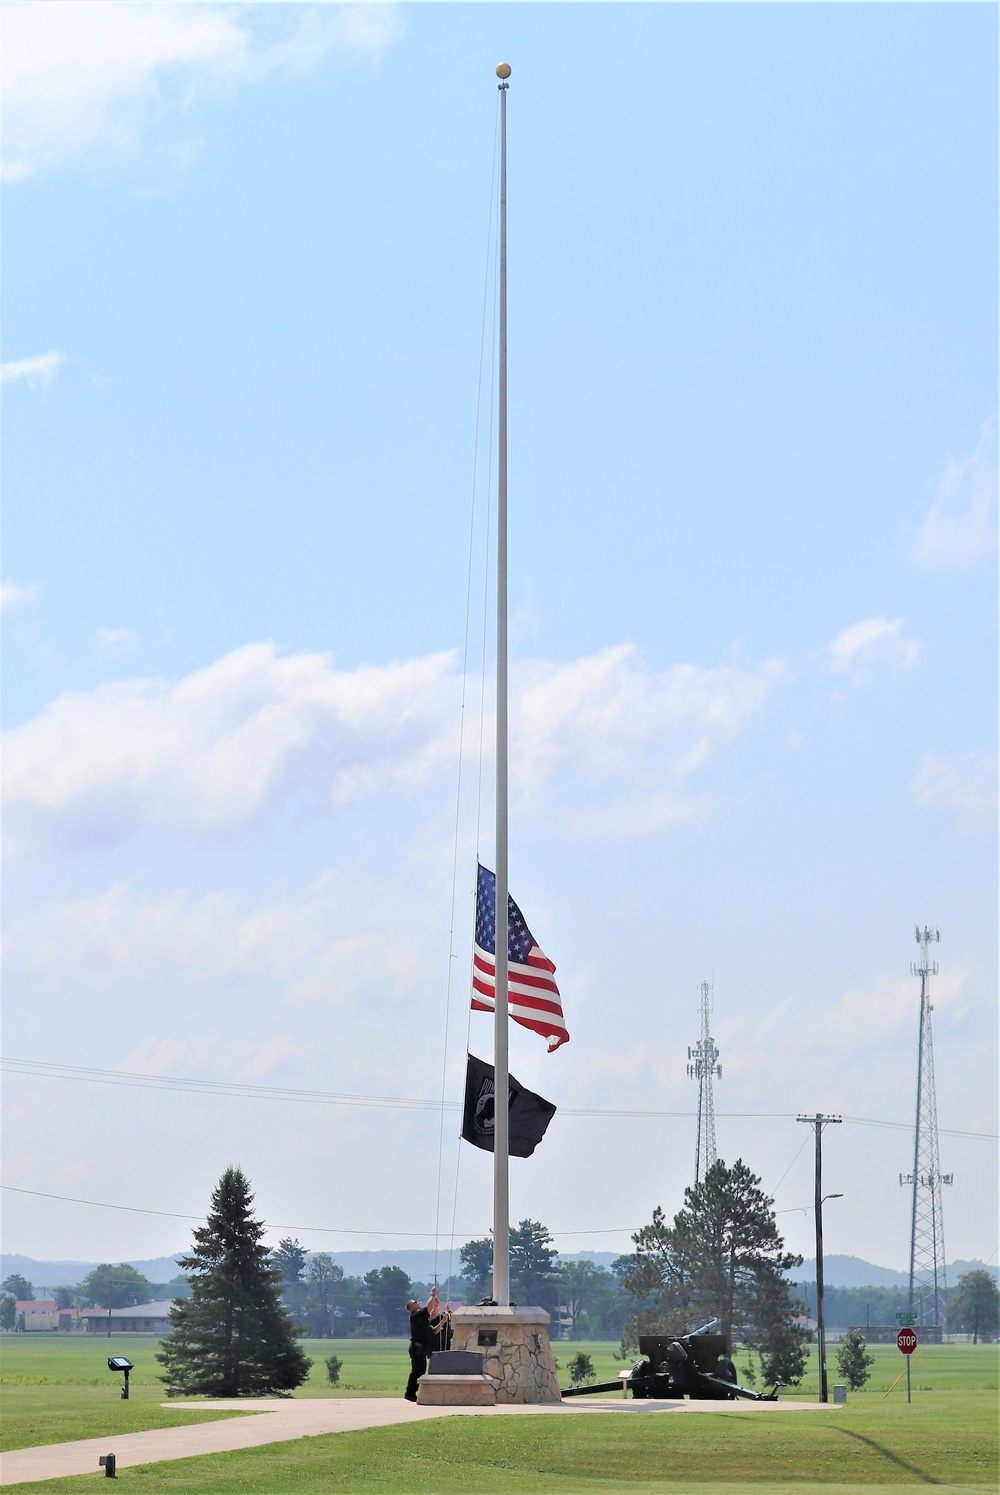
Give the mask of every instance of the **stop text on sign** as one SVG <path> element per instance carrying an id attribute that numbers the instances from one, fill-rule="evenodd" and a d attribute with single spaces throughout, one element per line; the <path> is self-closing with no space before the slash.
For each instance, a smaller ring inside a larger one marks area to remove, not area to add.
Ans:
<path id="1" fill-rule="evenodd" d="M 902 1328 L 897 1335 L 897 1345 L 900 1351 L 905 1355 L 911 1355 L 917 1347 L 918 1341 L 916 1333 L 910 1328 Z"/>

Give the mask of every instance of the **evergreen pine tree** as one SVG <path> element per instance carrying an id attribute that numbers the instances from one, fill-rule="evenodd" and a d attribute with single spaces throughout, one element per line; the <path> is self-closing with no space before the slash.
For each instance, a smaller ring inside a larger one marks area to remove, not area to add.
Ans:
<path id="1" fill-rule="evenodd" d="M 271 1254 L 262 1243 L 264 1227 L 251 1213 L 253 1197 L 248 1180 L 239 1168 L 229 1167 L 214 1191 L 206 1224 L 194 1232 L 194 1250 L 179 1263 L 191 1282 L 191 1297 L 174 1301 L 170 1316 L 170 1329 L 156 1358 L 164 1365 L 168 1395 L 199 1394 L 232 1397 L 291 1391 L 305 1380 L 311 1364 L 297 1341 L 295 1327 L 280 1298 L 281 1273 L 272 1263 Z"/>
<path id="2" fill-rule="evenodd" d="M 745 1347 L 760 1352 L 763 1377 L 793 1384 L 802 1377 L 807 1355 L 804 1344 L 809 1335 L 793 1322 L 804 1306 L 793 1300 L 786 1275 L 802 1258 L 786 1251 L 777 1227 L 772 1200 L 761 1191 L 760 1180 L 739 1158 L 731 1168 L 718 1159 L 698 1185 L 685 1191 L 685 1203 L 670 1226 L 661 1208 L 655 1208 L 652 1223 L 634 1234 L 633 1271 L 623 1280 L 626 1290 L 650 1304 L 626 1324 L 622 1338 L 623 1355 L 637 1345 L 639 1333 L 682 1332 L 717 1316 L 720 1331 L 731 1345 L 736 1337 Z"/>

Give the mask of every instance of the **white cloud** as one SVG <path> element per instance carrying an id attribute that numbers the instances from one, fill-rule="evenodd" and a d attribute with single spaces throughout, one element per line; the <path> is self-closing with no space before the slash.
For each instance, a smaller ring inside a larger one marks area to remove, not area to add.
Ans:
<path id="1" fill-rule="evenodd" d="M 46 354 L 34 356 L 23 360 L 7 362 L 0 365 L 0 384 L 23 380 L 31 388 L 42 386 L 51 382 L 59 368 L 65 361 L 65 356 L 60 352 L 52 351 Z"/>
<path id="2" fill-rule="evenodd" d="M 394 5 L 297 6 L 257 6 L 111 3 L 107 0 L 54 0 L 3 6 L 0 13 L 3 41 L 4 177 L 15 182 L 97 148 L 125 152 L 136 150 L 149 126 L 169 112 L 206 97 L 215 97 L 277 71 L 294 74 L 316 67 L 330 51 L 378 57 L 399 33 L 401 24 Z"/>
<path id="3" fill-rule="evenodd" d="M 949 810 L 957 814 L 961 824 L 968 828 L 993 827 L 996 821 L 997 803 L 997 759 L 994 753 L 986 751 L 971 751 L 965 753 L 949 755 L 926 755 L 922 757 L 912 784 L 913 792 L 918 804 Z"/>
<path id="4" fill-rule="evenodd" d="M 196 899 L 184 890 L 156 896 L 139 894 L 125 881 L 90 897 L 52 900 L 25 914 L 5 935 L 5 979 L 38 990 L 62 990 L 69 981 L 76 990 L 101 991 L 140 984 L 147 992 L 164 984 L 172 991 L 187 989 L 238 992 L 242 1004 L 252 990 L 291 1003 L 318 1001 L 340 1005 L 359 1001 L 362 1008 L 404 1000 L 432 960 L 426 902 L 388 886 L 363 887 L 356 876 L 329 872 L 298 896 L 249 907 L 233 894 L 217 892 Z M 164 1071 L 179 1059 L 170 1053 L 157 1056 Z"/>
<path id="5" fill-rule="evenodd" d="M 457 685 L 450 655 L 441 654 L 406 663 L 339 673 L 320 655 L 279 656 L 272 645 L 246 646 L 173 685 L 149 679 L 107 684 L 90 693 L 59 696 L 39 717 L 6 735 L 5 790 L 9 831 L 39 831 L 70 842 L 113 840 L 144 825 L 178 825 L 197 830 L 218 831 L 242 824 L 290 789 L 322 790 L 339 804 L 387 788 L 420 786 L 452 752 L 454 734 L 445 721 Z"/>
<path id="6" fill-rule="evenodd" d="M 307 794 L 341 805 L 386 792 L 414 793 L 452 773 L 457 750 L 461 681 L 450 653 L 341 673 L 321 654 L 281 657 L 270 643 L 243 648 L 175 683 L 140 678 L 64 695 L 5 737 L 5 815 L 9 839 L 81 845 L 119 839 L 149 825 L 218 833 L 247 822 L 289 796 Z M 647 669 L 629 645 L 562 665 L 536 663 L 515 671 L 512 680 L 512 780 L 521 798 L 575 799 L 581 833 L 629 835 L 662 828 L 696 812 L 678 793 L 696 770 L 735 739 L 763 708 L 784 673 L 781 663 L 736 661 L 710 669 L 682 663 L 660 673 Z"/>
<path id="7" fill-rule="evenodd" d="M 712 668 L 680 663 L 658 673 L 647 668 L 632 645 L 621 645 L 561 666 L 539 663 L 515 671 L 511 719 L 512 783 L 519 798 L 553 797 L 554 791 L 575 801 L 569 812 L 569 829 L 577 835 L 625 837 L 656 833 L 703 812 L 704 807 L 678 792 L 698 769 L 741 735 L 786 675 L 785 665 L 775 658 L 759 664 L 738 660 Z"/>
<path id="8" fill-rule="evenodd" d="M 827 668 L 832 672 L 846 675 L 854 687 L 859 688 L 870 681 L 877 666 L 884 665 L 896 671 L 909 671 L 916 665 L 921 649 L 920 641 L 903 637 L 904 619 L 871 618 L 857 623 L 843 630 L 827 648 Z"/>
<path id="9" fill-rule="evenodd" d="M 913 559 L 926 566 L 966 566 L 991 553 L 996 547 L 995 519 L 997 495 L 997 420 L 995 416 L 984 424 L 975 451 L 964 457 L 947 461 L 930 508 L 918 528 L 913 548 Z"/>
<path id="10" fill-rule="evenodd" d="M 18 585 L 12 582 L 2 582 L 0 586 L 0 612 L 6 612 L 32 604 L 37 600 L 38 588 L 36 584 Z"/>
<path id="11" fill-rule="evenodd" d="M 542 663 L 523 668 L 516 674 L 517 700 L 512 715 L 512 751 L 518 753 L 522 778 L 531 784 L 546 785 L 557 771 L 566 769 L 590 784 L 621 775 L 634 776 L 644 762 L 676 784 L 684 781 L 725 744 L 734 740 L 764 705 L 786 672 L 782 662 L 773 659 L 757 665 L 741 661 L 711 668 L 679 663 L 660 673 L 647 670 L 632 645 L 626 643 L 559 667 Z"/>

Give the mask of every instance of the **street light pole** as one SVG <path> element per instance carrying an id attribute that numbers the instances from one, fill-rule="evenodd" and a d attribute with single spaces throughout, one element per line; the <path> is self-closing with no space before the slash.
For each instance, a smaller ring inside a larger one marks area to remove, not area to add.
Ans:
<path id="1" fill-rule="evenodd" d="M 828 1403 L 825 1331 L 822 1204 L 824 1199 L 822 1192 L 822 1163 L 821 1140 L 823 1125 L 829 1123 L 840 1124 L 842 1118 L 818 1113 L 813 1117 L 799 1116 L 797 1120 L 813 1126 L 815 1130 L 815 1195 L 817 1329 L 817 1343 L 819 1363 L 819 1391 L 821 1403 Z"/>

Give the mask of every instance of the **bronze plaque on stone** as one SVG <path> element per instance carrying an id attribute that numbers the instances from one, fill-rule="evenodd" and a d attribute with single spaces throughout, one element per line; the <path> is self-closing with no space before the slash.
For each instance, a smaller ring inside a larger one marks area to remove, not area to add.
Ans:
<path id="1" fill-rule="evenodd" d="M 488 1329 L 479 1329 L 477 1336 L 477 1342 L 479 1346 L 486 1347 L 495 1347 L 497 1343 L 497 1331 Z"/>

